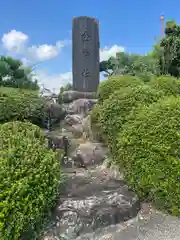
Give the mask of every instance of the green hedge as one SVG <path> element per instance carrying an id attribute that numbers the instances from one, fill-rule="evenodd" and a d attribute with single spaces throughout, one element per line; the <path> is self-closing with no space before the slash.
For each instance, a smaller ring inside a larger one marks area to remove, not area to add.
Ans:
<path id="1" fill-rule="evenodd" d="M 19 120 L 21 121 L 25 119 L 30 121 L 31 122 L 39 125 L 42 124 L 43 118 L 44 120 L 45 106 L 45 101 L 41 98 L 39 97 L 37 92 L 35 91 L 27 91 L 19 89 L 5 88 L 1 87 L 0 90 L 0 123 L 2 123 L 14 120 Z"/>
<path id="2" fill-rule="evenodd" d="M 180 215 L 180 138 L 180 99 L 172 96 L 161 100 L 160 101 L 142 109 L 136 117 L 135 121 L 129 122 L 123 125 L 123 130 L 118 137 L 118 152 L 116 161 L 119 166 L 124 169 L 125 176 L 130 186 L 135 190 L 136 190 L 140 197 L 144 198 L 148 197 L 164 209 L 175 215 Z"/>
<path id="3" fill-rule="evenodd" d="M 162 90 L 164 91 L 166 95 L 173 95 L 175 96 L 180 95 L 180 79 L 175 78 L 170 76 L 162 76 L 158 77 L 155 77 L 151 78 L 151 81 L 149 83 L 150 86 L 158 90 Z"/>
<path id="4" fill-rule="evenodd" d="M 153 89 L 152 90 L 149 86 L 143 85 L 145 86 L 137 86 L 133 88 L 131 87 L 122 88 L 121 90 L 115 92 L 105 101 L 103 103 L 99 112 L 98 119 L 99 117 L 99 123 L 103 132 L 107 138 L 108 141 L 110 146 L 115 144 L 116 138 L 117 132 L 118 134 L 121 130 L 122 125 L 126 122 L 133 111 L 136 111 L 136 109 L 140 104 L 145 105 L 147 105 L 157 101 L 165 95 L 162 91 L 157 91 Z"/>
<path id="5" fill-rule="evenodd" d="M 100 102 L 102 102 L 107 99 L 108 99 L 111 94 L 116 91 L 119 90 L 124 87 L 129 87 L 127 86 L 133 87 L 138 85 L 142 85 L 144 84 L 141 80 L 136 77 L 131 76 L 127 75 L 128 76 L 124 75 L 126 76 L 115 76 L 111 77 L 107 80 L 105 80 L 102 82 L 101 83 L 98 90 L 98 98 Z"/>
<path id="6" fill-rule="evenodd" d="M 60 169 L 60 160 L 55 152 L 47 149 L 46 144 L 47 144 L 42 131 L 39 127 L 27 122 L 17 122 L 11 122 L 0 125 L 0 175 L 0 239 L 3 240 L 36 239 L 36 233 L 43 222 L 46 215 L 54 204 L 59 192 L 59 188 L 63 182 L 64 176 Z"/>
<path id="7" fill-rule="evenodd" d="M 102 104 L 96 104 L 93 108 L 91 112 L 91 127 L 93 135 L 93 139 L 94 138 L 99 141 L 104 142 L 106 141 L 105 137 L 103 135 L 99 121 L 100 117 L 101 110 L 102 106 Z"/>

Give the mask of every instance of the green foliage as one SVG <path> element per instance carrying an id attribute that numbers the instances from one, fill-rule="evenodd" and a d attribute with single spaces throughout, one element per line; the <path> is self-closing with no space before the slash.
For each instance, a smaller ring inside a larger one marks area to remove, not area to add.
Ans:
<path id="1" fill-rule="evenodd" d="M 32 69 L 29 67 L 25 67 L 20 60 L 14 59 L 10 57 L 2 56 L 0 56 L 0 86 L 10 87 L 17 88 L 30 89 L 35 90 L 39 89 L 38 83 L 36 79 L 34 81 L 33 79 L 34 75 L 33 77 Z"/>
<path id="2" fill-rule="evenodd" d="M 111 94 L 117 90 L 122 89 L 120 88 L 131 86 L 131 87 L 141 85 L 143 85 L 143 82 L 140 80 L 138 78 L 126 75 L 124 76 L 113 76 L 108 79 L 109 80 L 103 80 L 105 81 L 101 82 L 98 90 L 98 97 L 100 102 L 102 102 L 107 99 L 108 99 Z"/>
<path id="3" fill-rule="evenodd" d="M 17 120 L 23 121 L 24 119 L 31 121 L 31 122 L 36 124 L 41 125 L 44 118 L 45 108 L 45 101 L 40 97 L 39 97 L 37 92 L 35 91 L 24 90 L 12 88 L 8 88 L 0 87 L 0 122 L 3 123 L 8 121 Z"/>
<path id="4" fill-rule="evenodd" d="M 118 137 L 118 150 L 116 162 L 119 166 L 124 168 L 124 173 L 127 180 L 131 187 L 136 190 L 140 197 L 145 198 L 149 197 L 152 200 L 158 205 L 175 215 L 180 215 L 180 159 L 179 161 L 180 153 L 180 131 L 179 133 L 180 125 L 180 99 L 173 96 L 170 96 L 142 109 L 137 115 L 135 121 L 125 123 L 121 132 Z"/>
<path id="5" fill-rule="evenodd" d="M 56 153 L 46 148 L 47 143 L 43 134 L 40 128 L 27 122 L 21 123 L 23 122 L 11 122 L 0 125 L 0 157 L 0 208 L 0 239 L 3 240 L 36 239 L 36 234 L 43 222 L 46 215 L 53 206 L 59 191 L 60 184 L 63 183 L 64 176 L 60 169 L 60 161 Z"/>
<path id="6" fill-rule="evenodd" d="M 103 103 L 100 111 L 99 122 L 102 130 L 105 135 L 106 136 L 110 146 L 114 146 L 116 142 L 116 136 L 121 130 L 122 126 L 127 120 L 130 114 L 132 116 L 132 112 L 136 110 L 136 109 L 140 104 L 144 105 L 148 105 L 154 102 L 155 102 L 164 96 L 164 93 L 161 91 L 157 91 L 145 85 L 146 86 L 127 87 L 120 90 L 116 91 L 105 101 Z"/>
<path id="7" fill-rule="evenodd" d="M 98 123 L 100 116 L 101 108 L 101 104 L 96 104 L 93 108 L 91 112 L 91 123 L 98 124 Z"/>
<path id="8" fill-rule="evenodd" d="M 176 77 L 180 77 L 180 26 L 175 23 L 177 22 L 173 21 L 169 21 L 166 23 L 165 36 L 160 42 L 160 47 L 158 53 L 158 62 L 160 70 L 160 74 L 164 75 L 168 74 L 173 76 Z"/>
<path id="9" fill-rule="evenodd" d="M 180 95 L 180 79 L 175 78 L 170 76 L 161 76 L 159 77 L 153 77 L 150 82 L 149 85 L 154 88 L 158 90 L 163 90 L 165 93 L 165 95 L 173 95 L 175 96 Z"/>
<path id="10" fill-rule="evenodd" d="M 103 142 L 106 141 L 104 136 L 103 135 L 101 127 L 99 122 L 100 116 L 100 114 L 102 110 L 102 104 L 96 104 L 93 108 L 91 112 L 91 127 L 93 134 L 93 135 L 95 139 Z"/>
<path id="11" fill-rule="evenodd" d="M 105 72 L 107 75 L 108 76 L 112 75 L 112 71 L 113 71 L 115 66 L 112 60 L 113 58 L 112 57 L 110 58 L 106 61 L 101 61 L 100 64 L 100 72 Z"/>
<path id="12" fill-rule="evenodd" d="M 104 61 L 100 63 L 100 68 L 101 72 L 102 70 L 108 73 L 108 75 L 129 75 L 138 77 L 142 79 L 143 81 L 148 82 L 151 77 L 151 76 L 156 75 L 160 72 L 158 67 L 156 58 L 154 58 L 152 54 L 141 55 L 135 54 L 131 54 L 124 52 L 120 52 L 116 54 L 116 57 L 111 57 L 108 61 Z M 112 70 L 111 74 L 109 73 L 109 69 Z"/>

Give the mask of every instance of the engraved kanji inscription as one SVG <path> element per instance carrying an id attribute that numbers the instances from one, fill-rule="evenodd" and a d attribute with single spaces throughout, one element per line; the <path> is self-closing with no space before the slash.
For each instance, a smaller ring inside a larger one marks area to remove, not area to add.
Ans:
<path id="1" fill-rule="evenodd" d="M 93 18 L 85 16 L 81 16 L 73 19 L 72 24 L 73 24 L 72 29 L 72 62 L 73 84 L 73 90 L 81 92 L 96 92 L 98 88 L 99 82 L 99 44 L 99 25 L 97 21 Z"/>
<path id="2" fill-rule="evenodd" d="M 83 56 L 86 57 L 90 56 L 92 54 L 87 50 L 89 49 L 83 49 L 82 53 L 83 51 Z"/>
<path id="3" fill-rule="evenodd" d="M 85 32 L 81 35 L 82 41 L 90 41 L 91 38 L 88 33 L 86 29 Z"/>
<path id="4" fill-rule="evenodd" d="M 82 76 L 86 78 L 86 77 L 90 76 L 90 73 L 86 67 L 82 73 Z"/>
<path id="5" fill-rule="evenodd" d="M 83 78 L 83 89 L 86 89 L 87 81 L 87 79 L 85 78 Z"/>

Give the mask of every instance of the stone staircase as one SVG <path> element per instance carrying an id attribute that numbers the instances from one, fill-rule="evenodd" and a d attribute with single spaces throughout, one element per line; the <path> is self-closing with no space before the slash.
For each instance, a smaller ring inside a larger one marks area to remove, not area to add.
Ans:
<path id="1" fill-rule="evenodd" d="M 119 172 L 114 169 L 107 167 L 108 157 L 108 150 L 105 146 L 93 139 L 87 139 L 82 131 L 90 127 L 90 122 L 85 121 L 89 126 L 84 127 L 79 125 L 84 123 L 83 119 L 87 118 L 87 113 L 86 104 L 88 99 L 77 99 L 73 100 L 71 95 L 72 102 L 69 103 L 70 114 L 67 107 L 68 123 L 65 120 L 59 129 L 54 130 L 50 134 L 52 138 L 60 139 L 64 135 L 68 136 L 71 146 L 69 153 L 69 162 L 63 165 L 64 170 L 67 175 L 67 180 L 66 189 L 60 195 L 49 223 L 46 227 L 42 236 L 41 240 L 103 240 L 107 239 L 116 240 L 162 240 L 176 240 L 180 239 L 180 222 L 178 218 L 167 216 L 153 209 L 151 205 L 146 203 L 141 204 L 136 196 L 123 179 Z M 83 160 L 85 167 L 77 164 L 73 159 L 78 160 L 77 155 L 77 151 L 81 156 L 81 160 Z M 73 132 L 74 125 L 78 125 L 79 133 L 75 136 Z M 78 123 L 73 122 L 77 119 L 77 114 L 79 114 Z"/>

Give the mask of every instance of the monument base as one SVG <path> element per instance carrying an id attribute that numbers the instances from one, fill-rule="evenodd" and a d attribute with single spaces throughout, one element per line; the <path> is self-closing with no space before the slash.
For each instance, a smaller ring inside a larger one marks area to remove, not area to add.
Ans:
<path id="1" fill-rule="evenodd" d="M 75 100 L 80 99 L 97 99 L 97 93 L 95 92 L 83 92 L 74 90 L 70 90 L 68 91 L 64 91 L 62 95 L 62 99 L 64 103 L 68 103 Z"/>

